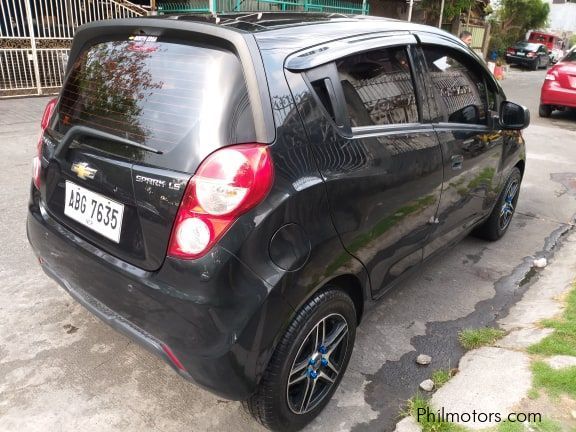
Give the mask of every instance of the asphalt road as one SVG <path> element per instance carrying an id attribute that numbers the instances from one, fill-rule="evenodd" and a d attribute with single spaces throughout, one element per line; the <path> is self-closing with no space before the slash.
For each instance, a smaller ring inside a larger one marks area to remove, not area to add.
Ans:
<path id="1" fill-rule="evenodd" d="M 242 411 L 240 403 L 223 401 L 178 377 L 168 366 L 94 318 L 42 273 L 27 244 L 25 233 L 26 205 L 30 180 L 30 162 L 35 150 L 39 120 L 46 99 L 0 100 L 0 272 L 2 283 L 0 299 L 0 431 L 143 431 L 253 431 L 261 429 Z M 570 229 L 576 209 L 576 114 L 560 113 L 549 119 L 538 119 L 537 112 L 539 89 L 545 73 L 513 70 L 502 84 L 510 98 L 531 108 L 533 122 L 526 132 L 528 161 L 517 213 L 506 237 L 495 244 L 468 238 L 442 256 L 426 264 L 419 273 L 385 296 L 382 302 L 366 316 L 358 334 L 354 353 L 347 373 L 334 398 L 323 413 L 308 429 L 312 431 L 391 431 L 404 402 L 417 391 L 418 383 L 435 369 L 456 366 L 462 353 L 456 339 L 457 332 L 463 328 L 489 324 L 506 314 L 510 306 L 518 300 L 534 275 L 529 264 L 535 256 L 546 255 L 552 259 L 555 248 L 561 247 L 563 233 Z M 433 361 L 429 367 L 418 367 L 413 360 L 421 352 L 432 355 Z"/>

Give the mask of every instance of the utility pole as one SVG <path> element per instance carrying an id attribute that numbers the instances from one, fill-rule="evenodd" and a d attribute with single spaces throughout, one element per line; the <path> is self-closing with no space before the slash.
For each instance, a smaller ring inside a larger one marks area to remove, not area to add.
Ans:
<path id="1" fill-rule="evenodd" d="M 409 0 L 408 16 L 407 19 L 408 22 L 411 22 L 412 16 L 413 4 L 414 0 Z M 443 1 L 445 0 L 441 0 Z"/>
<path id="2" fill-rule="evenodd" d="M 445 1 L 446 0 L 441 0 L 441 3 L 440 14 L 438 28 L 442 29 L 443 16 Z"/>
<path id="3" fill-rule="evenodd" d="M 42 96 L 42 87 L 40 77 L 39 65 L 38 52 L 36 46 L 36 38 L 35 34 L 34 29 L 31 6 L 29 1 L 25 1 L 25 10 L 27 22 L 31 45 L 31 49 L 32 53 L 30 58 L 28 55 L 28 61 L 32 61 L 33 65 L 35 80 L 36 80 L 37 94 Z"/>

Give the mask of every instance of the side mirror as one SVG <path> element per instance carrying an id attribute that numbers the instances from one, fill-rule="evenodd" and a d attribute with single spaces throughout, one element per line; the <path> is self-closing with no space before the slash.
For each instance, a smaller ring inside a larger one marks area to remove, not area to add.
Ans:
<path id="1" fill-rule="evenodd" d="M 500 125 L 503 129 L 518 130 L 526 128 L 530 123 L 530 115 L 529 110 L 525 107 L 509 101 L 502 101 L 500 108 L 500 118 L 499 116 Z"/>

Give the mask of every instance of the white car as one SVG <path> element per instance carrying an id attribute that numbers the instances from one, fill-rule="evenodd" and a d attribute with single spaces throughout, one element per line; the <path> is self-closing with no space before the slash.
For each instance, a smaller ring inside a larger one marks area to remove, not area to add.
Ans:
<path id="1" fill-rule="evenodd" d="M 565 55 L 565 51 L 561 49 L 557 49 L 557 48 L 550 51 L 550 62 L 554 64 L 556 63 Z"/>

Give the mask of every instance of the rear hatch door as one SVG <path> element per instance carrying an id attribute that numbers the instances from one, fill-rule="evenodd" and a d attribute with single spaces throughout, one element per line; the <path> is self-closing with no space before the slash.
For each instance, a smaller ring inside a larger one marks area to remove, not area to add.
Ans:
<path id="1" fill-rule="evenodd" d="M 140 268 L 151 271 L 160 268 L 165 257 L 173 223 L 188 180 L 205 157 L 218 148 L 230 144 L 255 141 L 254 123 L 241 64 L 236 55 L 228 50 L 190 41 L 126 33 L 109 40 L 100 38 L 83 49 L 71 66 L 54 115 L 44 137 L 44 158 L 48 160 L 42 192 L 46 208 L 51 215 L 74 232 L 105 251 Z"/>

